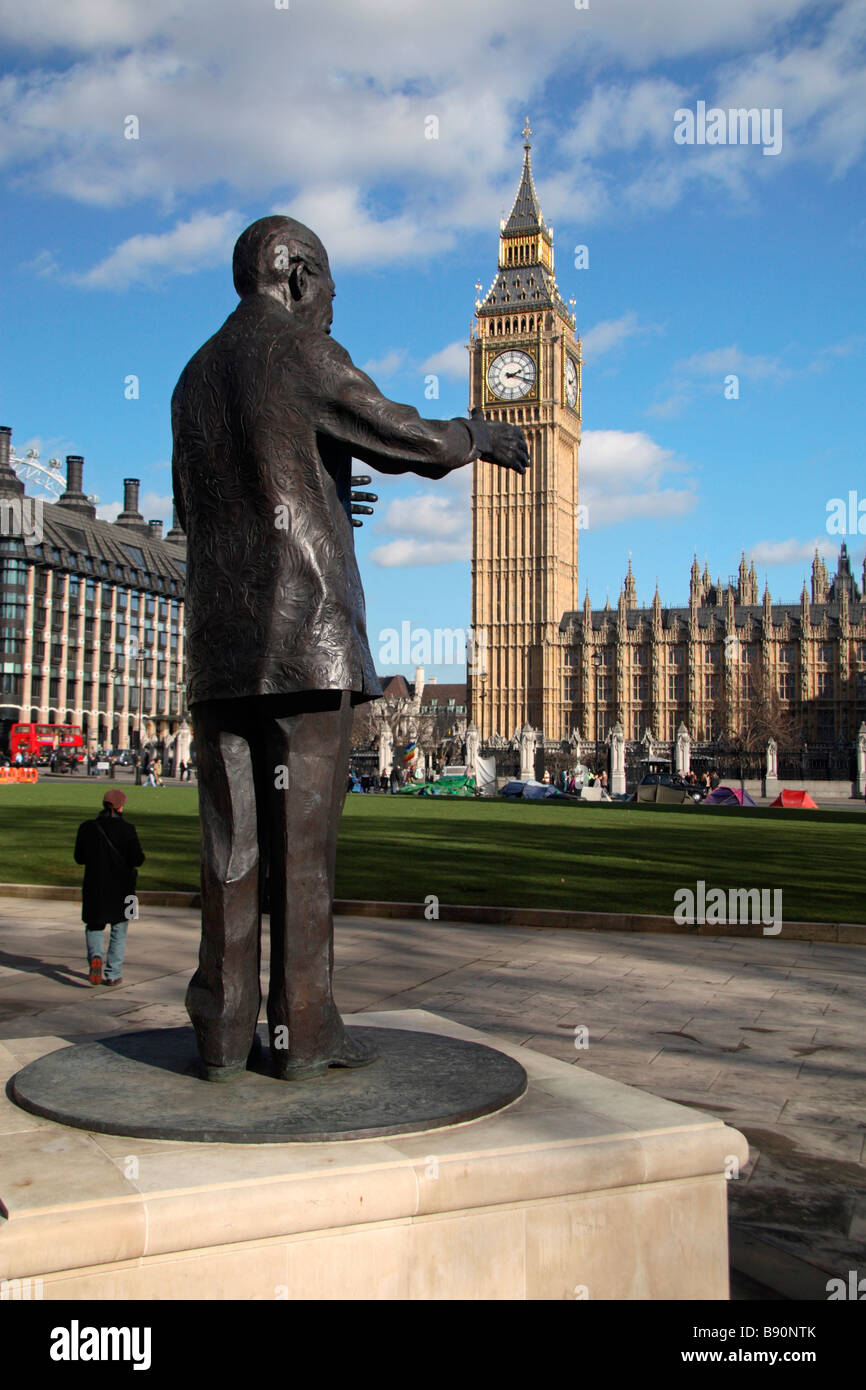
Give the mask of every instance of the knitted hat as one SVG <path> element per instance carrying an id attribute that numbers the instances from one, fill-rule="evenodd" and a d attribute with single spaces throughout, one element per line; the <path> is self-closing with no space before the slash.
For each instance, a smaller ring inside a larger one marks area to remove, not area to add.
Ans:
<path id="1" fill-rule="evenodd" d="M 106 790 L 103 799 L 103 804 L 111 807 L 116 811 L 121 812 L 127 800 L 127 796 L 122 790 L 113 788 Z"/>

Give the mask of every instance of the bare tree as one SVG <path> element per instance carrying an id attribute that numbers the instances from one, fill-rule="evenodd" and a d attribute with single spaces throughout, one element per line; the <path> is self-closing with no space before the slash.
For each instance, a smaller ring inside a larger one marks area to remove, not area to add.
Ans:
<path id="1" fill-rule="evenodd" d="M 788 750 L 797 745 L 798 723 L 786 708 L 772 680 L 772 675 L 759 662 L 751 662 L 737 696 L 732 695 L 726 682 L 722 680 L 720 694 L 713 705 L 718 742 L 721 749 L 737 761 L 741 781 L 748 766 L 763 759 L 769 740 L 774 739 L 780 750 Z"/>

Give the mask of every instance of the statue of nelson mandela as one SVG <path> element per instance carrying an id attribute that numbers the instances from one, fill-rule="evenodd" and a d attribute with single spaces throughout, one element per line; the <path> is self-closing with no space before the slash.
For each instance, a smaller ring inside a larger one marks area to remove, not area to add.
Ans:
<path id="1" fill-rule="evenodd" d="M 346 1032 L 333 998 L 333 894 L 337 832 L 346 786 L 352 706 L 381 696 L 366 636 L 364 598 L 354 551 L 351 490 L 353 457 L 384 473 L 440 479 L 478 457 L 522 475 L 530 461 L 521 429 L 476 418 L 433 421 L 385 398 L 330 334 L 334 288 L 325 247 L 310 229 L 287 217 L 269 216 L 248 226 L 234 246 L 233 273 L 240 304 L 184 369 L 172 398 L 174 498 L 188 542 L 186 657 L 187 689 L 194 729 L 200 806 L 202 929 L 199 964 L 186 993 L 205 1078 L 219 1082 L 242 1075 L 253 1053 L 260 1002 L 260 931 L 263 885 L 268 876 L 270 919 L 270 981 L 267 1011 L 274 1074 L 297 1081 L 376 1060 L 368 1046 Z"/>

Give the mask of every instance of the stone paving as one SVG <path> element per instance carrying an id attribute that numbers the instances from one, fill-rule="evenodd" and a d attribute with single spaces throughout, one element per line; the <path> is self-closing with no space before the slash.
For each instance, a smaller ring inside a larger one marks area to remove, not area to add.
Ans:
<path id="1" fill-rule="evenodd" d="M 866 1264 L 866 1076 L 863 1005 L 866 994 L 866 948 L 769 939 L 691 937 L 351 918 L 337 918 L 335 992 L 342 1012 L 421 1007 L 662 1096 L 711 1112 L 745 1132 L 752 1148 L 750 1164 L 729 1187 L 733 1226 L 740 1235 L 766 1240 L 806 1271 L 808 1288 Z M 79 1040 L 126 1029 L 185 1023 L 184 992 L 197 957 L 198 915 L 186 909 L 151 908 L 130 929 L 123 985 L 109 990 L 87 984 L 83 934 L 75 904 L 0 897 L 0 1055 L 6 1074 L 44 1049 L 35 1039 Z M 0 1133 L 23 1127 L 28 1118 L 6 1099 L 0 1100 Z"/>

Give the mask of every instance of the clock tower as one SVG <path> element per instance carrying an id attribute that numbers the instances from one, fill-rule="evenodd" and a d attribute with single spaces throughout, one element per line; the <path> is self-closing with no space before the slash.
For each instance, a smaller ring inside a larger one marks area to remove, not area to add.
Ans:
<path id="1" fill-rule="evenodd" d="M 472 619 L 475 643 L 469 675 L 471 716 L 484 739 L 495 733 L 509 738 L 527 721 L 550 738 L 565 738 L 563 643 L 559 628 L 563 615 L 578 608 L 578 456 L 581 416 L 581 354 L 575 319 L 561 298 L 554 274 L 553 229 L 545 223 L 533 184 L 529 120 L 524 130 L 524 161 L 521 181 L 510 216 L 500 224 L 498 272 L 485 298 L 476 302 L 476 329 L 470 345 L 470 407 L 482 409 L 486 418 L 521 425 L 527 439 L 532 463 L 524 477 L 478 460 L 473 466 Z"/>

